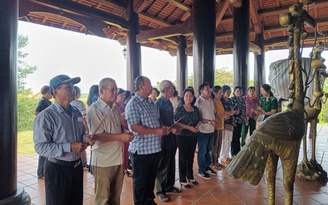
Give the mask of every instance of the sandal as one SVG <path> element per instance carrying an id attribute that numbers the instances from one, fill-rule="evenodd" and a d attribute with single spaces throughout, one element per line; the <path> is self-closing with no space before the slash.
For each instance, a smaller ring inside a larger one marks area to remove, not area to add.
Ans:
<path id="1" fill-rule="evenodd" d="M 199 183 L 194 179 L 189 179 L 190 182 L 194 185 L 199 185 Z"/>
<path id="2" fill-rule="evenodd" d="M 181 186 L 187 189 L 191 189 L 192 188 L 190 184 L 186 182 L 180 182 Z"/>
<path id="3" fill-rule="evenodd" d="M 162 202 L 168 202 L 169 200 L 169 198 L 165 195 L 167 194 L 160 192 L 162 193 L 157 193 L 157 195 Z"/>

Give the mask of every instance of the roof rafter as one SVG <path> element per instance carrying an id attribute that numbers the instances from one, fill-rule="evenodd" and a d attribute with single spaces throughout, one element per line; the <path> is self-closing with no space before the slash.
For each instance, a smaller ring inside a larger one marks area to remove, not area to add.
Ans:
<path id="1" fill-rule="evenodd" d="M 189 14 L 192 10 L 190 7 L 182 3 L 175 0 L 166 0 L 166 1 L 175 6 L 183 10 L 184 11 L 189 12 Z"/>
<path id="2" fill-rule="evenodd" d="M 226 11 L 229 6 L 230 2 L 229 0 L 224 0 L 219 6 L 219 7 L 216 13 L 216 28 L 218 28 L 218 26 L 219 26 L 224 15 Z"/>
<path id="3" fill-rule="evenodd" d="M 289 11 L 289 6 L 282 6 L 284 7 L 268 9 L 258 11 L 260 17 L 265 17 L 275 15 L 281 15 L 279 14 L 285 13 Z M 309 5 L 309 9 L 313 9 L 321 7 L 321 6 L 326 4 L 326 0 L 317 0 L 316 3 L 310 6 Z"/>
<path id="4" fill-rule="evenodd" d="M 255 1 L 256 0 L 250 0 L 250 17 L 253 23 L 253 26 L 256 34 L 257 32 L 257 34 L 261 33 L 261 27 L 262 27 L 259 15 L 256 8 Z"/>
<path id="5" fill-rule="evenodd" d="M 91 7 L 85 6 L 79 3 L 71 1 L 61 0 L 36 0 L 31 2 L 39 2 L 43 5 L 48 6 L 53 6 L 58 8 L 56 9 L 64 9 L 66 13 L 66 11 L 70 11 L 82 14 L 82 15 L 89 16 L 93 18 L 101 20 L 109 24 L 115 25 L 115 26 L 127 29 L 130 27 L 128 21 L 123 18 L 117 16 L 97 9 Z"/>
<path id="6" fill-rule="evenodd" d="M 149 40 L 159 39 L 166 38 L 174 36 L 183 35 L 190 35 L 193 31 L 193 25 L 191 21 L 192 20 L 188 21 L 185 21 L 184 23 L 162 28 L 147 30 L 149 31 L 144 31 L 140 34 L 137 35 L 137 42 L 143 42 Z"/>

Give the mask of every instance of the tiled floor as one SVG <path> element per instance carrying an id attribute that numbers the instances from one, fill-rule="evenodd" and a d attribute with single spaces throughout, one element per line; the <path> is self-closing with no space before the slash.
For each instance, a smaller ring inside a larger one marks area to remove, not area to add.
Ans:
<path id="1" fill-rule="evenodd" d="M 247 204 L 254 205 L 267 204 L 267 191 L 265 179 L 263 179 L 257 186 L 253 186 L 240 180 L 236 180 L 229 177 L 225 174 L 225 169 L 219 171 L 217 176 L 207 180 L 202 179 L 195 175 L 196 179 L 200 185 L 187 190 L 185 188 L 180 194 L 169 194 L 171 199 L 170 202 L 164 203 L 156 199 L 157 204 L 197 205 L 201 204 L 212 205 L 219 204 L 242 205 Z M 45 204 L 44 185 L 44 181 L 36 179 L 37 155 L 18 156 L 18 182 L 25 187 L 25 191 L 29 194 L 32 200 L 32 204 L 38 205 Z M 328 204 L 328 188 L 327 183 L 306 181 L 296 178 L 294 188 L 294 204 L 301 205 L 315 205 Z M 318 127 L 318 133 L 316 155 L 318 162 L 321 163 L 324 169 L 328 171 L 328 158 L 324 155 L 328 150 L 328 126 Z M 84 205 L 93 204 L 93 192 L 92 185 L 93 177 L 89 173 L 85 171 L 84 180 Z M 132 179 L 125 176 L 121 200 L 121 205 L 133 205 L 132 188 Z M 276 191 L 276 205 L 284 204 L 284 193 L 282 181 L 282 171 L 280 167 L 277 174 Z M 197 163 L 194 167 L 195 174 L 197 171 Z M 300 161 L 302 158 L 302 154 L 300 154 Z M 309 150 L 312 147 L 308 146 Z"/>

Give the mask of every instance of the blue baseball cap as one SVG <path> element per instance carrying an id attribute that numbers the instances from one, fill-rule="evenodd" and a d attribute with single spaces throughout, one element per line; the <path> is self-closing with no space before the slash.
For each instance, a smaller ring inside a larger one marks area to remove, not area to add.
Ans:
<path id="1" fill-rule="evenodd" d="M 70 83 L 76 84 L 80 82 L 81 81 L 80 77 L 78 77 L 70 78 L 69 76 L 62 74 L 63 75 L 58 75 L 51 79 L 50 82 L 51 93 L 53 93 L 53 90 L 59 87 L 60 85 Z"/>

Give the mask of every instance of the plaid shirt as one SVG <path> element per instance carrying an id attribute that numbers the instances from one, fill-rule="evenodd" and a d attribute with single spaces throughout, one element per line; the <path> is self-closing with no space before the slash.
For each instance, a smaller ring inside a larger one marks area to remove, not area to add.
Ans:
<path id="1" fill-rule="evenodd" d="M 137 92 L 134 97 L 129 101 L 125 109 L 125 116 L 128 123 L 128 126 L 131 132 L 131 125 L 138 124 L 146 126 L 152 128 L 157 128 L 161 127 L 160 120 L 160 116 L 156 106 L 149 98 L 146 99 L 141 97 Z M 141 155 L 150 154 L 156 153 L 161 151 L 161 137 L 154 134 L 143 135 L 133 132 L 135 138 L 130 143 L 128 152 L 133 153 L 137 153 Z"/>

